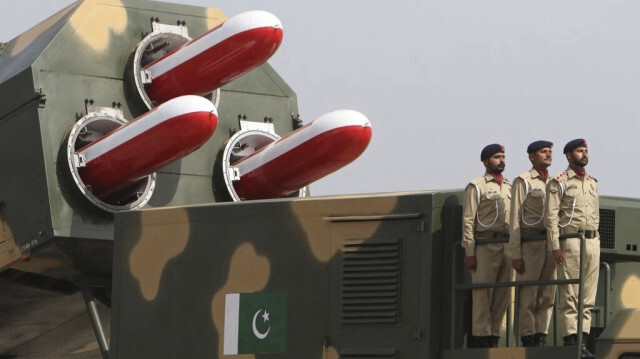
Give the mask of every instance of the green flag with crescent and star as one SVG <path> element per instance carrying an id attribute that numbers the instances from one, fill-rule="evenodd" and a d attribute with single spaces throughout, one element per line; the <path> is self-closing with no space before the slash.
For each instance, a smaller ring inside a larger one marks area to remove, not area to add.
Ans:
<path id="1" fill-rule="evenodd" d="M 224 354 L 229 355 L 258 353 L 286 353 L 287 325 L 287 293 L 259 292 L 261 293 L 235 293 L 227 294 L 225 300 Z"/>

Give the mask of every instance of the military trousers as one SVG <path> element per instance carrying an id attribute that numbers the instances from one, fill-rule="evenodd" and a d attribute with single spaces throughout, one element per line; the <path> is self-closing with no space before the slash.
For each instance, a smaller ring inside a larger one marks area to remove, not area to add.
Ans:
<path id="1" fill-rule="evenodd" d="M 477 336 L 500 336 L 500 332 L 505 314 L 509 303 L 510 291 L 510 287 L 498 288 L 476 289 L 472 290 L 472 335 Z M 508 282 L 510 278 L 510 268 L 506 252 L 502 243 L 492 243 L 476 245 L 475 252 L 477 263 L 477 267 L 475 271 L 471 271 L 472 283 L 485 283 Z"/>
<path id="2" fill-rule="evenodd" d="M 518 333 L 521 336 L 526 336 L 538 333 L 547 333 L 552 315 L 555 299 L 556 285 L 546 285 L 544 286 L 525 286 L 520 288 L 519 318 Z M 525 267 L 525 272 L 522 274 L 516 273 L 516 281 L 541 280 L 552 280 L 556 279 L 556 264 L 547 248 L 547 242 L 542 240 L 526 242 L 522 244 L 522 257 Z"/>
<path id="3" fill-rule="evenodd" d="M 592 239 L 586 239 L 586 252 L 584 258 L 584 295 L 583 326 L 582 331 L 586 333 L 590 333 L 591 315 L 591 310 L 594 306 L 595 302 L 599 275 L 600 243 L 599 237 Z M 578 312 L 578 284 L 559 285 L 560 327 L 562 336 L 567 336 L 573 334 L 577 334 Z M 560 245 L 563 252 L 563 263 L 557 266 L 558 279 L 576 279 L 579 275 L 580 243 L 579 239 L 572 238 L 560 241 Z"/>

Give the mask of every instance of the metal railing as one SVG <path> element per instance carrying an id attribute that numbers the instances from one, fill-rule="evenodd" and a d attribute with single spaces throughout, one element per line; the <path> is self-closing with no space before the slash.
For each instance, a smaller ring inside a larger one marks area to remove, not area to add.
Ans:
<path id="1" fill-rule="evenodd" d="M 519 320 L 520 287 L 536 285 L 557 285 L 578 284 L 578 304 L 577 341 L 576 345 L 578 358 L 582 358 L 582 344 L 584 300 L 584 260 L 586 248 L 586 240 L 583 233 L 562 234 L 559 240 L 564 240 L 570 238 L 578 238 L 580 242 L 579 273 L 578 278 L 568 279 L 516 281 L 489 283 L 461 284 L 456 284 L 456 271 L 459 266 L 457 257 L 458 251 L 462 249 L 460 240 L 455 242 L 452 254 L 451 268 L 452 288 L 451 328 L 450 339 L 450 349 L 455 349 L 456 313 L 455 304 L 457 300 L 457 292 L 463 290 L 489 288 L 494 288 L 515 287 L 515 307 L 514 322 L 516 346 L 518 342 L 517 331 Z M 499 237 L 491 239 L 476 239 L 476 245 L 492 243 L 508 243 L 508 237 Z M 522 242 L 541 240 L 547 240 L 546 235 L 536 235 L 532 236 L 522 236 Z M 511 330 L 510 325 L 510 320 L 507 320 L 507 330 L 506 335 L 507 346 L 511 346 L 510 334 Z M 605 298 L 605 313 L 608 312 L 608 298 Z M 605 271 L 609 264 L 604 263 Z M 605 325 L 608 320 L 608 316 L 605 316 Z M 511 269 L 510 262 L 508 267 Z"/>
<path id="2" fill-rule="evenodd" d="M 600 262 L 600 272 L 604 269 L 605 273 L 604 280 L 604 312 L 603 317 L 604 327 L 608 326 L 610 320 L 611 308 L 611 269 L 610 265 L 606 262 Z"/>

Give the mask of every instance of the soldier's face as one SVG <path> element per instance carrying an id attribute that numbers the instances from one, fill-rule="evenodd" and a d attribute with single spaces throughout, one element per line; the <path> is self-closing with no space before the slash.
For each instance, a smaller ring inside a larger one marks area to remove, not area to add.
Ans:
<path id="1" fill-rule="evenodd" d="M 570 164 L 579 167 L 584 167 L 588 164 L 588 160 L 589 156 L 587 147 L 582 146 L 575 149 L 569 153 L 567 153 L 567 158 Z"/>
<path id="2" fill-rule="evenodd" d="M 496 153 L 488 159 L 484 161 L 485 166 L 489 173 L 501 173 L 504 171 L 505 167 L 505 154 L 503 153 Z"/>
<path id="3" fill-rule="evenodd" d="M 545 147 L 529 155 L 530 160 L 535 168 L 541 169 L 545 169 L 549 167 L 552 163 L 552 151 L 550 147 Z"/>

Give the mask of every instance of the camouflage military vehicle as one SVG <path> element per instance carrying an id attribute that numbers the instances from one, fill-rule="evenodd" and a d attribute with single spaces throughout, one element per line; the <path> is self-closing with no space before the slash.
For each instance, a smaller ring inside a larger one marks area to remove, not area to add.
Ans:
<path id="1" fill-rule="evenodd" d="M 243 354 L 275 353 L 264 357 L 367 358 L 553 358 L 581 357 L 574 347 L 562 347 L 562 338 L 553 333 L 557 322 L 554 318 L 549 346 L 542 348 L 518 348 L 506 322 L 500 348 L 466 349 L 469 327 L 468 279 L 462 267 L 463 251 L 458 250 L 461 237 L 461 209 L 462 191 L 387 194 L 247 202 L 241 205 L 221 204 L 135 211 L 117 214 L 112 319 L 112 347 L 118 357 L 161 356 L 174 349 L 190 357 L 225 357 L 225 353 Z M 638 254 L 633 235 L 640 203 L 636 200 L 604 197 L 601 204 L 602 268 L 597 301 L 588 345 L 599 358 L 633 357 L 640 351 L 638 296 Z M 282 308 L 269 302 L 271 296 L 278 296 Z M 250 229 L 243 224 L 247 215 L 252 218 Z M 259 338 L 267 330 L 273 342 Z M 264 310 L 271 314 L 263 321 Z M 149 346 L 154 339 L 162 344 Z M 132 317 L 146 319 L 129 322 Z M 237 327 L 227 325 L 237 320 Z"/>
<path id="2" fill-rule="evenodd" d="M 0 48 L 0 240 L 0 357 L 207 358 L 240 357 L 298 358 L 563 358 L 580 356 L 576 348 L 562 347 L 556 333 L 548 348 L 519 348 L 511 332 L 512 318 L 505 323 L 500 349 L 466 349 L 469 311 L 467 276 L 461 265 L 461 190 L 311 198 L 304 186 L 249 201 L 237 185 L 240 174 L 233 165 L 302 127 L 294 93 L 267 62 L 202 96 L 215 105 L 217 120 L 215 132 L 193 151 L 103 196 L 94 194 L 97 186 L 86 182 L 82 169 L 88 161 L 80 152 L 95 142 L 166 105 L 144 91 L 152 80 L 147 67 L 218 28 L 228 17 L 218 10 L 139 0 L 88 0 L 76 2 Z M 640 288 L 637 229 L 640 200 L 604 197 L 601 202 L 602 271 L 589 346 L 599 358 L 631 358 L 640 356 Z M 156 145 L 133 150 L 134 159 L 151 157 Z M 298 172 L 295 160 L 278 170 Z M 314 150 L 301 157 L 313 158 Z"/>

